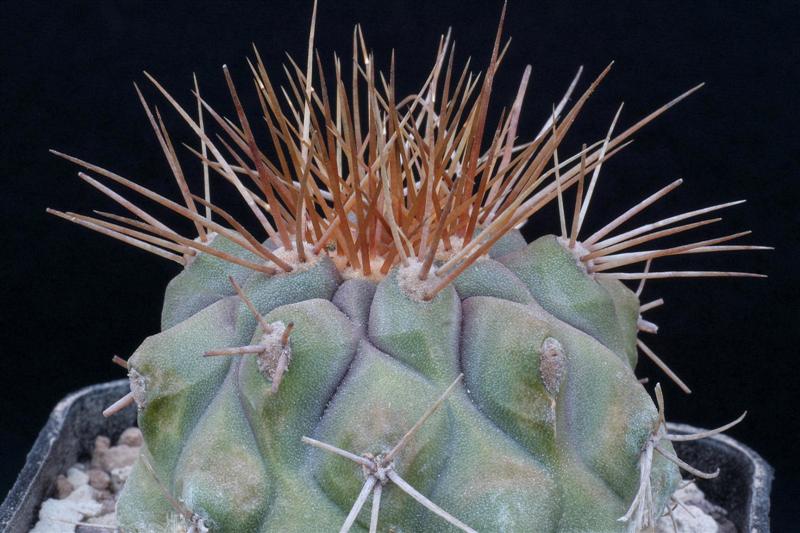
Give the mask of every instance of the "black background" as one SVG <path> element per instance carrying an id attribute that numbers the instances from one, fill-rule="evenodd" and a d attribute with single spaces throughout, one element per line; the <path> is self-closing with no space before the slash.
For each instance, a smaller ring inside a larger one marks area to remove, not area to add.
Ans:
<path id="1" fill-rule="evenodd" d="M 662 327 L 658 336 L 645 339 L 695 390 L 690 397 L 666 382 L 668 418 L 706 427 L 720 425 L 748 409 L 747 420 L 729 433 L 762 453 L 777 469 L 773 500 L 774 530 L 785 531 L 798 494 L 798 291 L 796 260 L 798 256 L 798 67 L 800 5 L 795 2 L 588 3 L 514 1 L 510 4 L 506 32 L 514 40 L 496 81 L 493 116 L 512 101 L 524 65 L 533 64 L 533 76 L 521 121 L 523 137 L 535 134 L 579 65 L 586 65 L 583 86 L 612 59 L 617 63 L 572 130 L 567 145 L 574 148 L 602 137 L 619 101 L 625 101 L 622 128 L 702 80 L 707 87 L 635 136 L 637 142 L 605 166 L 586 227 L 596 229 L 632 204 L 679 176 L 687 183 L 637 220 L 642 223 L 683 211 L 743 197 L 750 202 L 725 212 L 722 225 L 681 238 L 684 243 L 749 228 L 755 232 L 741 242 L 774 245 L 775 252 L 691 256 L 659 265 L 700 269 L 725 268 L 768 273 L 767 280 L 722 279 L 654 281 L 645 290 L 644 299 L 666 298 L 667 304 L 647 315 Z M 176 188 L 131 86 L 146 68 L 188 106 L 192 72 L 198 72 L 202 92 L 223 114 L 232 114 L 220 66 L 228 63 L 252 111 L 254 101 L 245 60 L 254 41 L 276 79 L 286 50 L 303 62 L 311 2 L 262 2 L 2 2 L 2 116 L 1 239 L 2 342 L 0 346 L 0 495 L 9 488 L 48 412 L 60 397 L 82 386 L 124 376 L 109 360 L 112 352 L 127 356 L 144 337 L 157 331 L 163 287 L 178 270 L 175 265 L 45 215 L 45 206 L 84 212 L 113 205 L 75 177 L 76 168 L 46 153 L 51 147 L 89 159 L 175 198 Z M 347 57 L 354 23 L 360 22 L 381 66 L 387 67 L 391 47 L 397 48 L 399 88 L 408 93 L 421 83 L 432 62 L 438 36 L 452 24 L 459 64 L 471 55 L 476 69 L 485 68 L 500 9 L 499 2 L 442 0 L 386 2 L 325 1 L 320 7 L 317 46 L 327 60 L 334 50 Z M 148 86 L 146 95 L 160 106 L 176 141 L 194 142 L 187 129 Z M 558 228 L 553 209 L 540 213 L 526 230 L 531 237 Z M 644 363 L 640 373 L 665 383 L 662 375 Z M 195 188 L 200 168 L 184 156 Z"/>

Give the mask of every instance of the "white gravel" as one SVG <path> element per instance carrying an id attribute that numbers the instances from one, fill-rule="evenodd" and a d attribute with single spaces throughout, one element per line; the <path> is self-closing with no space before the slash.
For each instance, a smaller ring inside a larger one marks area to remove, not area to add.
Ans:
<path id="1" fill-rule="evenodd" d="M 703 492 L 692 482 L 673 493 L 673 501 L 670 505 L 670 513 L 661 517 L 656 524 L 656 533 L 736 533 L 736 528 L 727 518 L 725 510 L 706 500 Z"/>
<path id="2" fill-rule="evenodd" d="M 124 431 L 115 446 L 111 446 L 110 439 L 101 435 L 96 438 L 93 453 L 89 461 L 75 464 L 56 480 L 54 497 L 46 500 L 42 505 L 38 516 L 39 520 L 29 533 L 96 533 L 106 531 L 116 531 L 115 505 L 117 497 L 129 475 L 133 464 L 138 457 L 142 442 L 142 435 L 138 428 L 129 428 Z"/>

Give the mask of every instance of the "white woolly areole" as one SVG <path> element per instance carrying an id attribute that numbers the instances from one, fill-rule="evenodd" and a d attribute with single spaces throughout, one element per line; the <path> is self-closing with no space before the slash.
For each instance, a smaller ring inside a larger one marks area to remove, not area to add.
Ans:
<path id="1" fill-rule="evenodd" d="M 449 260 L 458 252 L 463 248 L 464 240 L 462 237 L 454 236 L 449 237 L 450 244 L 450 248 L 446 250 L 444 241 L 442 239 L 439 243 L 435 257 L 436 262 L 437 261 L 445 262 Z"/>
<path id="2" fill-rule="evenodd" d="M 408 266 L 401 266 L 398 270 L 397 278 L 400 288 L 404 291 L 407 296 L 416 301 L 425 301 L 425 296 L 431 292 L 436 287 L 440 281 L 435 274 L 435 268 L 431 268 L 426 280 L 419 279 L 419 275 L 422 269 L 423 263 L 415 258 L 408 258 Z"/>
<path id="3" fill-rule="evenodd" d="M 217 235 L 217 232 L 206 232 L 206 240 L 202 241 L 199 236 L 192 240 L 195 242 L 209 246 L 212 244 Z M 185 268 L 189 266 L 193 263 L 197 256 L 197 251 L 193 251 L 183 255 L 186 261 Z"/>
<path id="4" fill-rule="evenodd" d="M 566 358 L 561 343 L 553 337 L 548 337 L 542 342 L 539 369 L 540 375 L 547 391 L 552 397 L 558 394 L 566 369 Z"/>
<path id="5" fill-rule="evenodd" d="M 371 273 L 368 277 L 362 270 L 353 268 L 352 266 L 347 264 L 348 258 L 345 256 L 338 255 L 331 258 L 344 280 L 355 279 L 366 279 L 377 282 L 382 280 L 385 276 L 380 271 L 384 264 L 384 259 L 375 257 L 370 259 L 370 267 Z"/>
<path id="6" fill-rule="evenodd" d="M 557 237 L 557 240 L 564 248 L 566 250 L 573 255 L 579 268 L 592 277 L 594 275 L 589 271 L 594 265 L 594 261 L 590 259 L 589 261 L 585 262 L 580 259 L 582 257 L 592 252 L 579 241 L 575 241 L 573 248 L 569 248 L 569 240 L 562 237 Z"/>
<path id="7" fill-rule="evenodd" d="M 348 264 L 348 258 L 343 255 L 334 255 L 330 257 L 340 274 L 344 280 L 355 279 L 365 279 L 378 282 L 387 277 L 381 271 L 385 264 L 385 259 L 381 257 L 370 257 L 370 275 L 365 275 L 362 269 L 356 269 L 351 265 Z M 436 262 L 443 263 L 449 260 L 463 248 L 464 239 L 456 236 L 451 236 L 449 239 L 449 249 L 445 249 L 445 244 L 443 240 L 439 242 L 436 253 L 434 258 Z M 415 258 L 408 258 L 409 268 L 413 262 L 418 262 L 421 268 L 422 262 Z M 433 274 L 435 267 L 430 270 Z M 363 259 L 359 253 L 359 260 Z M 484 258 L 486 256 L 481 256 L 479 260 Z"/>
<path id="8" fill-rule="evenodd" d="M 307 243 L 303 243 L 303 248 L 305 252 L 306 260 L 302 263 L 299 258 L 296 247 L 288 250 L 284 247 L 280 247 L 271 252 L 277 257 L 291 266 L 293 272 L 299 272 L 308 270 L 314 266 L 318 261 L 320 256 L 313 253 L 313 246 Z M 280 272 L 284 271 L 272 261 L 267 261 L 266 265 L 278 270 Z"/>
<path id="9" fill-rule="evenodd" d="M 128 375 L 130 382 L 130 390 L 137 405 L 140 410 L 144 408 L 146 404 L 146 378 L 133 368 L 129 369 Z"/>
<path id="10" fill-rule="evenodd" d="M 270 324 L 272 331 L 262 336 L 258 344 L 264 348 L 263 351 L 258 354 L 256 359 L 259 372 L 266 378 L 273 380 L 277 365 L 282 353 L 286 352 L 286 356 L 287 360 L 291 358 L 291 349 L 288 343 L 284 347 L 282 340 L 286 327 L 282 321 L 277 321 Z"/>

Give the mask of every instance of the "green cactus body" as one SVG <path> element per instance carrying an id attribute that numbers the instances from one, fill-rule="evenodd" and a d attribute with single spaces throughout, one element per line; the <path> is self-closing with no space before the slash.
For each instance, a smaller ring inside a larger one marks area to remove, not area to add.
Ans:
<path id="1" fill-rule="evenodd" d="M 358 454 L 385 454 L 460 372 L 465 378 L 441 409 L 433 415 L 394 460 L 396 473 L 435 503 L 477 531 L 623 531 L 627 526 L 619 521 L 639 487 L 638 458 L 657 421 L 658 412 L 632 370 L 638 299 L 618 282 L 600 284 L 576 268 L 574 257 L 550 236 L 526 246 L 516 231 L 512 242 L 474 264 L 431 301 L 417 301 L 402 288 L 397 267 L 384 280 L 343 279 L 326 255 L 316 258 L 302 271 L 269 276 L 255 272 L 242 281 L 243 290 L 268 322 L 293 323 L 290 366 L 277 392 L 273 394 L 254 357 L 202 357 L 206 350 L 255 342 L 263 332 L 238 297 L 220 295 L 218 300 L 166 298 L 164 331 L 147 339 L 128 362 L 144 383 L 139 418 L 152 471 L 138 463 L 117 507 L 122 530 L 133 532 L 164 531 L 175 513 L 163 495 L 165 489 L 215 531 L 338 531 L 365 480 L 360 466 L 301 443 L 303 434 Z M 451 526 L 388 482 L 381 505 L 380 531 L 445 531 Z M 169 294 L 187 294 L 199 281 L 230 274 L 229 263 L 201 256 L 170 284 Z M 657 457 L 651 475 L 657 505 L 661 509 L 680 479 L 676 466 Z M 369 503 L 354 526 L 366 530 L 369 524 Z"/>

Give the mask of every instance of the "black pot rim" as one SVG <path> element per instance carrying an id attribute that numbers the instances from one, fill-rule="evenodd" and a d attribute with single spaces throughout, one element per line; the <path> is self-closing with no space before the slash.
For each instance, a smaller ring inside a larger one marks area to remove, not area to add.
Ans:
<path id="1" fill-rule="evenodd" d="M 57 403 L 27 456 L 26 462 L 11 489 L 0 507 L 0 531 L 7 533 L 27 532 L 32 522 L 33 514 L 50 489 L 58 472 L 54 473 L 54 454 L 61 439 L 81 437 L 90 443 L 99 433 L 92 435 L 78 435 L 74 424 L 67 423 L 78 415 L 97 410 L 96 416 L 100 417 L 100 406 L 128 392 L 128 379 L 122 379 L 85 387 L 68 395 Z M 710 443 L 712 449 L 730 454 L 740 464 L 751 470 L 747 484 L 748 494 L 743 495 L 746 507 L 743 511 L 746 519 L 743 524 L 738 524 L 743 533 L 770 533 L 769 521 L 770 493 L 774 470 L 760 455 L 747 446 L 726 435 L 716 435 L 698 443 Z M 135 408 L 131 407 L 114 417 L 114 429 L 107 428 L 106 434 L 116 432 L 135 424 L 136 413 Z M 677 434 L 699 432 L 704 430 L 689 425 L 669 423 L 670 431 Z M 85 402 L 91 399 L 97 400 L 87 409 Z"/>

